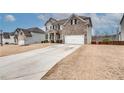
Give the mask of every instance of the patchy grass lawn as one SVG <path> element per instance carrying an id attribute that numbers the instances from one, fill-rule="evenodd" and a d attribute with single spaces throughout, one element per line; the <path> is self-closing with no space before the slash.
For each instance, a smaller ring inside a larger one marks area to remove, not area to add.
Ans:
<path id="1" fill-rule="evenodd" d="M 83 46 L 75 52 L 70 55 L 64 59 L 62 60 L 51 69 L 42 79 L 46 80 L 50 79 L 48 80 L 120 80 L 124 79 L 124 46 L 114 45 L 85 45 Z"/>
<path id="2" fill-rule="evenodd" d="M 15 54 L 24 52 L 32 50 L 46 47 L 51 45 L 53 44 L 48 43 L 40 44 L 42 43 L 38 44 L 33 44 L 24 46 L 14 45 L 5 45 L 1 47 L 0 45 L 0 57 L 3 56 L 5 56 Z"/>

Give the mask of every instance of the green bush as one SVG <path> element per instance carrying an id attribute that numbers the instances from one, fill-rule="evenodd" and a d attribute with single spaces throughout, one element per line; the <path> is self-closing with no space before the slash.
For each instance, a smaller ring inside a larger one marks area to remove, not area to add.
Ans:
<path id="1" fill-rule="evenodd" d="M 104 41 L 102 42 L 110 42 L 111 40 L 107 38 L 102 40 Z"/>
<path id="2" fill-rule="evenodd" d="M 48 43 L 48 40 L 43 40 L 45 41 L 41 41 L 41 43 Z"/>
<path id="3" fill-rule="evenodd" d="M 48 43 L 48 40 L 45 40 L 44 43 Z"/>
<path id="4" fill-rule="evenodd" d="M 44 43 L 44 41 L 41 41 L 41 43 Z"/>
<path id="5" fill-rule="evenodd" d="M 56 43 L 62 43 L 62 40 L 57 40 Z"/>

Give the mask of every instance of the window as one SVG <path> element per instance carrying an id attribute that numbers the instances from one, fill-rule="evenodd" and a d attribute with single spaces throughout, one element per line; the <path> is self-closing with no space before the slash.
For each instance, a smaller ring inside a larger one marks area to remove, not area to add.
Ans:
<path id="1" fill-rule="evenodd" d="M 56 29 L 56 25 L 54 25 L 54 29 Z"/>
<path id="2" fill-rule="evenodd" d="M 71 19 L 71 25 L 77 24 L 77 19 L 73 19 L 72 21 Z"/>
<path id="3" fill-rule="evenodd" d="M 52 26 L 50 26 L 50 31 L 52 28 Z"/>
<path id="4" fill-rule="evenodd" d="M 54 30 L 54 26 L 53 24 L 53 28 Z"/>
<path id="5" fill-rule="evenodd" d="M 74 24 L 77 24 L 77 19 L 74 19 Z"/>
<path id="6" fill-rule="evenodd" d="M 22 31 L 21 33 L 20 31 L 20 35 L 23 35 Z"/>
<path id="7" fill-rule="evenodd" d="M 60 25 L 58 23 L 58 30 L 60 30 Z"/>
<path id="8" fill-rule="evenodd" d="M 73 25 L 73 20 L 71 20 L 71 25 Z"/>

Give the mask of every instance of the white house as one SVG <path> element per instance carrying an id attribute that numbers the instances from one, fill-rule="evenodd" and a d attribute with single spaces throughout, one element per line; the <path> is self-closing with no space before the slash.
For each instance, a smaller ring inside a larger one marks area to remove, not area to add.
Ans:
<path id="1" fill-rule="evenodd" d="M 20 28 L 17 28 L 15 32 L 15 40 L 16 44 L 21 45 L 26 45 L 36 43 L 42 43 L 40 42 L 45 40 L 45 32 L 42 30 L 36 27 L 33 28 L 24 29 Z"/>
<path id="2" fill-rule="evenodd" d="M 14 33 L 12 32 L 8 33 L 10 32 L 3 32 L 2 37 L 2 43 L 5 44 L 14 44 L 15 43 L 14 38 Z M 1 42 L 1 34 L 0 36 L 0 44 Z"/>

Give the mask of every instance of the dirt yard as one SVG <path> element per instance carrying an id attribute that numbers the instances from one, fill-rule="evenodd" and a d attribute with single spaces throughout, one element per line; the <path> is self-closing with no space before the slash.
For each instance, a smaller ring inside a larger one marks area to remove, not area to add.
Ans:
<path id="1" fill-rule="evenodd" d="M 51 79 L 55 80 L 57 79 L 58 80 L 124 80 L 124 46 L 110 45 L 86 45 L 84 46 L 83 46 L 75 52 L 64 59 L 62 60 L 51 69 L 42 79 L 47 80 L 45 79 L 53 80 Z"/>
<path id="2" fill-rule="evenodd" d="M 32 50 L 46 47 L 52 45 L 50 43 L 47 43 L 43 44 L 33 44 L 25 46 L 13 45 L 5 45 L 1 47 L 0 45 L 0 57 L 3 56 L 5 56 L 19 53 L 28 51 Z"/>

